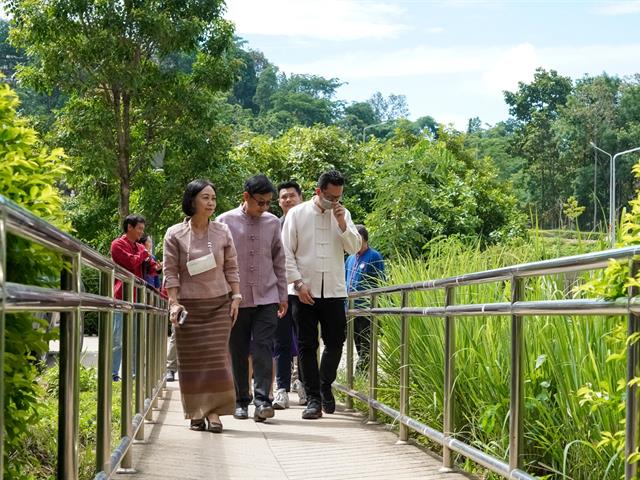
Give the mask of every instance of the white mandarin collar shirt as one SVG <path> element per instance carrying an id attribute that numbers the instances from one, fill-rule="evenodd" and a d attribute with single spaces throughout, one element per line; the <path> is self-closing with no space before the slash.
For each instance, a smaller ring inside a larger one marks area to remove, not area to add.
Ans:
<path id="1" fill-rule="evenodd" d="M 290 284 L 301 279 L 309 287 L 314 298 L 331 298 L 347 296 L 345 281 L 344 253 L 354 254 L 360 249 L 362 240 L 353 222 L 349 211 L 345 211 L 346 230 L 342 232 L 331 210 L 322 211 L 312 199 L 292 208 L 286 215 L 282 231 L 282 241 L 285 251 L 287 280 Z M 290 293 L 297 294 L 290 288 Z"/>

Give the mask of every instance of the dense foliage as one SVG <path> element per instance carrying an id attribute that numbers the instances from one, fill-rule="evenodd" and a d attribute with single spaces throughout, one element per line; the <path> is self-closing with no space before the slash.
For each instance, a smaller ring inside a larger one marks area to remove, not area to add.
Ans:
<path id="1" fill-rule="evenodd" d="M 233 35 L 233 26 L 225 18 L 223 0 L 186 0 L 178 2 L 79 2 L 72 0 L 6 0 L 12 23 L 0 20 L 0 55 L 7 80 L 19 93 L 22 107 L 7 84 L 0 84 L 0 193 L 63 229 L 74 228 L 77 236 L 106 254 L 123 216 L 132 211 L 147 216 L 147 229 L 158 242 L 167 227 L 182 218 L 180 203 L 183 186 L 195 177 L 211 178 L 217 186 L 219 213 L 238 205 L 244 178 L 263 171 L 276 183 L 294 178 L 302 185 L 305 198 L 311 197 L 319 173 L 334 167 L 347 176 L 344 201 L 356 222 L 367 223 L 373 245 L 396 263 L 390 276 L 393 283 L 445 276 L 568 253 L 522 239 L 527 213 L 545 228 L 600 228 L 607 205 L 607 160 L 594 154 L 590 141 L 612 154 L 640 144 L 640 77 L 620 78 L 604 74 L 575 80 L 538 68 L 532 81 L 504 94 L 511 118 L 492 126 L 471 118 L 466 133 L 441 125 L 428 114 L 412 122 L 404 95 L 374 93 L 367 101 L 347 102 L 336 99 L 342 80 L 303 73 L 285 74 L 264 56 Z M 618 419 L 620 365 L 606 359 L 611 348 L 624 357 L 624 333 L 617 320 L 542 318 L 528 324 L 527 451 L 532 454 L 530 465 L 537 473 L 565 472 L 567 463 L 588 477 L 611 459 L 610 476 L 620 470 Z M 500 456 L 505 456 L 507 330 L 501 319 L 465 323 L 461 333 L 458 425 L 467 440 Z M 7 476 L 13 478 L 47 475 L 51 467 L 43 452 L 54 450 L 51 438 L 39 431 L 27 448 L 26 426 L 42 415 L 50 419 L 56 409 L 36 404 L 47 395 L 37 380 L 36 358 L 52 335 L 36 317 L 22 315 L 9 318 L 6 345 Z M 427 422 L 438 425 L 441 406 L 433 395 L 440 387 L 441 323 L 414 321 L 413 342 L 417 351 L 412 400 Z M 18 239 L 10 237 L 8 272 L 11 281 L 56 286 L 63 263 L 57 256 Z M 393 404 L 398 340 L 394 320 L 387 318 L 383 341 L 386 396 Z M 605 277 L 585 286 L 588 295 L 620 296 L 631 282 L 623 265 L 612 264 Z M 635 156 L 618 161 L 618 208 L 632 198 L 636 187 L 630 173 Z M 530 297 L 559 298 L 571 294 L 561 278 L 531 283 Z M 636 242 L 639 204 L 637 199 L 621 230 L 623 242 Z M 507 292 L 502 284 L 468 291 L 476 300 L 503 301 Z M 36 125 L 38 133 L 16 114 L 17 108 Z M 91 456 L 82 456 L 89 476 Z M 611 404 L 592 400 L 606 394 Z M 419 299 L 433 303 L 441 300 L 424 295 Z M 479 374 L 477 364 L 491 365 Z M 563 368 L 584 363 L 580 369 Z"/>
<path id="2" fill-rule="evenodd" d="M 62 152 L 58 150 L 51 151 L 42 146 L 37 133 L 25 120 L 18 117 L 16 113 L 18 102 L 16 95 L 7 84 L 0 84 L 0 194 L 60 228 L 69 230 L 69 226 L 64 220 L 61 195 L 56 186 L 67 170 Z M 38 404 L 42 391 L 37 381 L 39 353 L 47 351 L 49 341 L 56 332 L 44 332 L 48 324 L 30 314 L 14 314 L 6 317 L 5 355 L 4 359 L 5 401 L 5 473 L 8 478 L 25 478 L 27 466 L 13 459 L 23 448 L 23 442 L 29 437 L 29 426 L 37 422 L 40 412 Z M 8 235 L 7 254 L 7 281 L 33 285 L 54 286 L 58 284 L 63 262 L 58 256 L 29 242 Z"/>
<path id="3" fill-rule="evenodd" d="M 619 390 L 619 378 L 624 378 L 624 360 L 612 361 L 611 354 L 625 348 L 624 318 L 595 316 L 527 316 L 525 324 L 525 364 L 524 441 L 525 471 L 545 478 L 620 478 L 623 468 L 618 434 L 615 442 L 603 442 L 609 432 L 617 432 L 625 413 L 618 406 L 624 391 Z M 510 336 L 509 317 L 465 317 L 456 319 L 455 396 L 455 429 L 460 439 L 499 458 L 508 459 Z M 398 258 L 389 264 L 388 283 L 401 284 L 440 278 L 582 252 L 603 246 L 598 243 L 568 244 L 559 240 L 548 241 L 534 235 L 530 240 L 509 242 L 483 249 L 479 245 L 454 239 L 441 240 L 432 245 L 424 259 Z M 410 322 L 410 415 L 433 428 L 442 429 L 443 395 L 443 346 L 444 324 L 441 318 L 411 317 Z M 398 316 L 381 317 L 379 400 L 398 408 L 401 333 Z M 526 300 L 573 298 L 573 284 L 583 279 L 555 275 L 527 281 Z M 506 302 L 510 301 L 510 284 L 503 282 L 456 288 L 456 304 Z M 427 291 L 411 294 L 411 306 L 442 306 L 444 299 L 443 291 Z M 398 297 L 379 297 L 379 305 L 398 305 Z M 465 462 L 466 469 L 479 471 L 474 462 Z M 366 391 L 363 377 L 361 387 Z M 430 444 L 436 451 L 440 446 Z M 491 475 L 481 478 L 499 478 Z"/>

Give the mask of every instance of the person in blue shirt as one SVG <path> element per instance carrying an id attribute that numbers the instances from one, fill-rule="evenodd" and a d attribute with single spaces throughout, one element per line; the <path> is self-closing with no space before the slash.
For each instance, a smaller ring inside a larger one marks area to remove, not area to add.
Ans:
<path id="1" fill-rule="evenodd" d="M 377 287 L 385 278 L 385 273 L 383 257 L 379 252 L 369 246 L 368 239 L 368 232 L 364 225 L 355 225 L 362 239 L 362 247 L 357 253 L 348 257 L 345 264 L 346 283 L 348 292 L 360 291 Z M 355 344 L 358 355 L 358 360 L 356 366 L 356 371 L 363 372 L 368 369 L 369 359 L 371 318 L 366 316 L 358 316 L 353 319 L 355 336 L 354 337 Z M 356 300 L 356 305 L 361 306 L 366 305 L 367 299 Z"/>

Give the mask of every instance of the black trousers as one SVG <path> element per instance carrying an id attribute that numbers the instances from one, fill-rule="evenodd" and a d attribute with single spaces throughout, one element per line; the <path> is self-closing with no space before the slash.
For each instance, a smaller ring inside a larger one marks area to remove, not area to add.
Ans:
<path id="1" fill-rule="evenodd" d="M 321 401 L 321 393 L 330 393 L 332 384 L 336 377 L 337 369 L 342 355 L 342 351 L 345 340 L 346 319 L 344 298 L 316 298 L 314 305 L 303 304 L 296 296 L 293 300 L 293 317 L 298 329 L 298 344 L 300 365 L 304 380 L 305 391 L 309 400 Z M 319 368 L 317 359 L 318 339 L 318 324 L 320 324 L 322 339 L 325 347 L 323 351 Z"/>
<path id="2" fill-rule="evenodd" d="M 288 301 L 289 307 L 285 316 L 278 320 L 274 342 L 274 357 L 276 368 L 276 372 L 275 376 L 277 389 L 284 389 L 288 392 L 290 391 L 291 383 L 292 348 L 293 332 L 292 299 L 295 295 L 289 295 Z"/>
<path id="3" fill-rule="evenodd" d="M 250 380 L 248 370 L 248 359 L 252 337 L 254 344 L 253 359 L 254 405 L 270 405 L 269 392 L 272 379 L 272 355 L 273 341 L 278 320 L 277 315 L 278 304 L 270 304 L 239 309 L 238 317 L 231 331 L 229 342 L 236 395 L 236 405 L 246 407 L 251 401 L 251 395 L 249 391 Z"/>
<path id="4" fill-rule="evenodd" d="M 371 336 L 371 318 L 363 316 L 358 316 L 353 319 L 354 323 L 354 341 L 357 353 L 358 353 L 358 360 L 356 365 L 357 371 L 365 371 L 368 367 L 369 363 Z"/>

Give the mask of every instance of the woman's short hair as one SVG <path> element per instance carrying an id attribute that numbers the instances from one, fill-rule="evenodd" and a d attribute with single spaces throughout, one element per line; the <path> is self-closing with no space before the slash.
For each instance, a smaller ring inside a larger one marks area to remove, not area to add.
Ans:
<path id="1" fill-rule="evenodd" d="M 213 183 L 207 180 L 203 179 L 197 179 L 190 182 L 186 187 L 183 197 L 182 205 L 182 209 L 185 214 L 190 217 L 195 214 L 195 198 L 202 190 L 208 186 L 214 190 L 214 193 L 216 193 L 216 189 Z"/>

